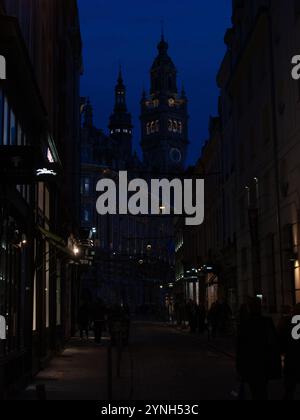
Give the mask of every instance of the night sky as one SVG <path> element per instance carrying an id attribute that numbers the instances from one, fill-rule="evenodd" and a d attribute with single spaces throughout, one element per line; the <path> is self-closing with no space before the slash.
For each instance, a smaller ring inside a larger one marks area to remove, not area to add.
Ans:
<path id="1" fill-rule="evenodd" d="M 139 153 L 140 129 L 139 121 L 140 109 L 139 105 L 143 86 L 148 90 L 150 78 L 149 71 L 157 52 L 156 46 L 160 38 L 162 20 L 164 20 L 165 35 L 170 47 L 169 52 L 178 70 L 178 83 L 180 88 L 183 81 L 189 100 L 190 128 L 190 147 L 188 163 L 193 163 L 200 154 L 202 144 L 207 139 L 209 115 L 216 115 L 218 92 L 216 85 L 216 75 L 225 51 L 224 35 L 231 22 L 231 0 L 150 0 L 78 0 L 80 10 L 81 24 L 84 52 L 84 73 L 81 92 L 82 96 L 89 96 L 94 106 L 95 125 L 107 131 L 108 120 L 113 108 L 114 100 L 114 91 L 120 62 L 122 64 L 124 79 L 127 89 L 127 99 L 128 107 L 133 116 L 135 131 L 134 144 Z"/>

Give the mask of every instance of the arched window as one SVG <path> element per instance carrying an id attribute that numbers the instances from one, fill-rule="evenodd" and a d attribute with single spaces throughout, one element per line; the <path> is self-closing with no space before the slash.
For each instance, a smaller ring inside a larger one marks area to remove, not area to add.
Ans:
<path id="1" fill-rule="evenodd" d="M 172 120 L 168 120 L 168 131 L 171 132 L 173 131 L 173 124 Z"/>
<path id="2" fill-rule="evenodd" d="M 151 133 L 155 133 L 155 122 L 151 122 Z"/>
<path id="3" fill-rule="evenodd" d="M 173 121 L 173 131 L 175 134 L 178 130 L 178 126 L 177 121 Z"/>

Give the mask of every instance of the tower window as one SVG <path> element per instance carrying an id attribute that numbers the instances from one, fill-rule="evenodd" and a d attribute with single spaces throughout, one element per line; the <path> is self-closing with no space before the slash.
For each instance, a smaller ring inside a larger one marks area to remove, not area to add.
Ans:
<path id="1" fill-rule="evenodd" d="M 147 135 L 149 135 L 151 131 L 150 128 L 150 123 L 147 123 L 146 127 L 147 133 Z"/>

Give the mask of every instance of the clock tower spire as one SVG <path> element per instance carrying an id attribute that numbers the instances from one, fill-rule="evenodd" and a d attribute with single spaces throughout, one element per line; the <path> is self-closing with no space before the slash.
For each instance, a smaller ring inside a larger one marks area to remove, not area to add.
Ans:
<path id="1" fill-rule="evenodd" d="M 111 138 L 115 141 L 118 146 L 120 155 L 126 162 L 131 158 L 132 152 L 132 132 L 133 128 L 131 115 L 128 111 L 126 101 L 126 88 L 123 79 L 121 66 L 120 68 L 117 83 L 115 89 L 115 103 L 114 110 L 110 118 L 109 126 L 110 134 Z"/>
<path id="2" fill-rule="evenodd" d="M 188 123 L 187 100 L 186 96 L 178 94 L 177 81 L 177 71 L 173 62 L 168 53 L 169 46 L 165 39 L 164 33 L 162 31 L 161 39 L 157 47 L 158 53 L 151 68 L 151 79 L 150 96 L 142 96 L 141 105 L 141 115 L 142 135 L 141 145 L 143 150 L 144 162 L 147 168 L 153 172 L 170 173 L 175 173 L 183 171 L 185 163 L 188 145 Z"/>

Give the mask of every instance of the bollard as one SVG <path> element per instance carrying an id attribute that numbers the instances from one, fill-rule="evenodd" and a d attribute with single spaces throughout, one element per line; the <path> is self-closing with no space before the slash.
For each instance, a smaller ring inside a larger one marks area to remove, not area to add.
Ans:
<path id="1" fill-rule="evenodd" d="M 117 348 L 117 378 L 120 378 L 121 376 L 121 372 L 122 354 L 122 334 L 121 329 L 118 333 Z"/>
<path id="2" fill-rule="evenodd" d="M 107 397 L 108 401 L 112 401 L 112 376 L 113 372 L 112 371 L 112 346 L 111 341 L 110 341 L 107 348 Z"/>

